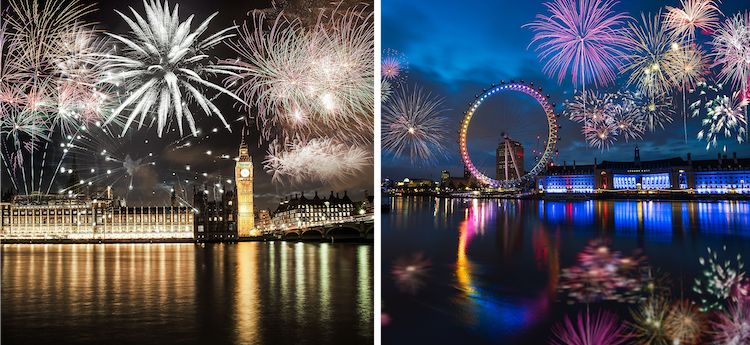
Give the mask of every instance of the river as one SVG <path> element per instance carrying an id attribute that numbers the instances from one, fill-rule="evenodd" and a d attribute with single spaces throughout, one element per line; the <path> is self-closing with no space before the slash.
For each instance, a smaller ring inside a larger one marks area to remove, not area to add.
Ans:
<path id="1" fill-rule="evenodd" d="M 655 274 L 669 273 L 671 295 L 695 300 L 700 297 L 692 291 L 693 281 L 700 273 L 699 257 L 707 257 L 707 246 L 733 260 L 738 253 L 750 258 L 750 201 L 679 202 L 639 200 L 555 202 L 538 200 L 444 199 L 429 197 L 391 198 L 392 211 L 382 216 L 382 309 L 385 321 L 382 330 L 382 344 L 445 343 L 488 344 L 546 344 L 551 336 L 550 328 L 567 314 L 575 321 L 576 313 L 586 308 L 614 310 L 622 320 L 630 320 L 629 310 L 634 305 L 605 300 L 588 304 L 578 302 L 558 287 L 562 269 L 575 265 L 577 256 L 592 239 L 608 240 L 610 250 L 628 256 L 638 249 Z M 421 273 L 411 275 L 413 282 L 405 285 L 399 280 L 408 264 Z"/>
<path id="2" fill-rule="evenodd" d="M 349 344 L 372 343 L 374 338 L 373 245 L 271 241 L 199 245 L 187 243 L 49 244 L 2 244 L 2 344 L 92 344 Z"/>

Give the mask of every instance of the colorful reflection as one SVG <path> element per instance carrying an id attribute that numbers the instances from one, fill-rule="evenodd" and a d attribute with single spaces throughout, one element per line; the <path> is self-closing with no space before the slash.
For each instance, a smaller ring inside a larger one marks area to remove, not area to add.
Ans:
<path id="1" fill-rule="evenodd" d="M 622 237 L 636 237 L 658 242 L 671 242 L 675 236 L 679 236 L 689 233 L 699 233 L 727 235 L 750 235 L 750 201 L 666 201 L 644 200 L 590 200 L 583 202 L 561 202 L 539 201 L 539 219 L 551 224 L 573 225 L 583 230 L 597 227 L 614 231 L 614 235 Z"/>
<path id="2" fill-rule="evenodd" d="M 459 227 L 458 249 L 455 268 L 455 286 L 461 293 L 455 299 L 460 310 L 458 316 L 462 324 L 491 337 L 505 337 L 510 331 L 530 328 L 542 320 L 547 313 L 550 305 L 547 292 L 530 294 L 521 287 L 507 287 L 499 291 L 497 286 L 486 283 L 482 277 L 492 273 L 490 267 L 474 262 L 468 254 L 472 239 L 480 242 L 488 237 L 485 232 L 492 224 L 501 228 L 509 229 L 516 234 L 506 233 L 497 233 L 498 238 L 506 239 L 505 244 L 509 245 L 513 241 L 506 241 L 517 236 L 523 236 L 523 227 L 503 227 L 509 224 L 518 224 L 521 214 L 517 203 L 510 201 L 488 201 L 471 200 L 464 210 L 464 218 Z M 554 268 L 554 285 L 559 268 L 556 249 L 551 264 Z M 544 265 L 550 265 L 550 261 L 548 256 Z M 548 241 L 547 237 L 537 239 L 541 241 Z M 509 253 L 513 249 L 508 245 Z M 545 248 L 545 254 L 549 250 Z"/>

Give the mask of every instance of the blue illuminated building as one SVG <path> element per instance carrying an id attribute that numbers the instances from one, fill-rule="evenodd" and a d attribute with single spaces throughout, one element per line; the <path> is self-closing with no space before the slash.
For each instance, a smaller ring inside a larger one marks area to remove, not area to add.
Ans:
<path id="1" fill-rule="evenodd" d="M 554 194 L 569 193 L 682 191 L 699 194 L 750 194 L 750 158 L 738 159 L 735 152 L 730 159 L 725 155 L 718 154 L 717 159 L 693 161 L 689 153 L 686 161 L 680 157 L 653 161 L 641 161 L 639 151 L 636 146 L 633 162 L 615 162 L 605 161 L 598 164 L 595 159 L 594 165 L 576 165 L 574 160 L 572 167 L 566 164 L 548 167 L 546 174 L 538 176 L 537 187 L 540 192 Z"/>

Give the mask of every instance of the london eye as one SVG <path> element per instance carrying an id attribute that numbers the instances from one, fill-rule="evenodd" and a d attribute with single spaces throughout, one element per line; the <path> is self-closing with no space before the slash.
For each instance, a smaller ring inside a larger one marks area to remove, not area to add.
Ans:
<path id="1" fill-rule="evenodd" d="M 553 158 L 559 127 L 556 121 L 556 117 L 548 100 L 549 95 L 541 95 L 542 88 L 534 89 L 533 84 L 515 83 L 512 79 L 510 83 L 501 83 L 483 91 L 470 105 L 464 115 L 459 132 L 459 148 L 463 163 L 470 174 L 483 184 L 492 188 L 512 189 L 518 188 L 530 181 L 547 167 Z"/>

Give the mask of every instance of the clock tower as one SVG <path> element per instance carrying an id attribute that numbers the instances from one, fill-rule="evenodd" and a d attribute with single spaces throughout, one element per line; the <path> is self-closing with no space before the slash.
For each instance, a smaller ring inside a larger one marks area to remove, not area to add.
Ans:
<path id="1" fill-rule="evenodd" d="M 235 177 L 237 192 L 237 211 L 238 209 L 237 223 L 238 237 L 247 237 L 258 236 L 259 234 L 254 225 L 253 202 L 253 165 L 251 157 L 249 156 L 247 147 L 244 141 L 244 134 L 242 140 L 239 150 L 239 158 L 236 164 L 235 171 Z"/>

